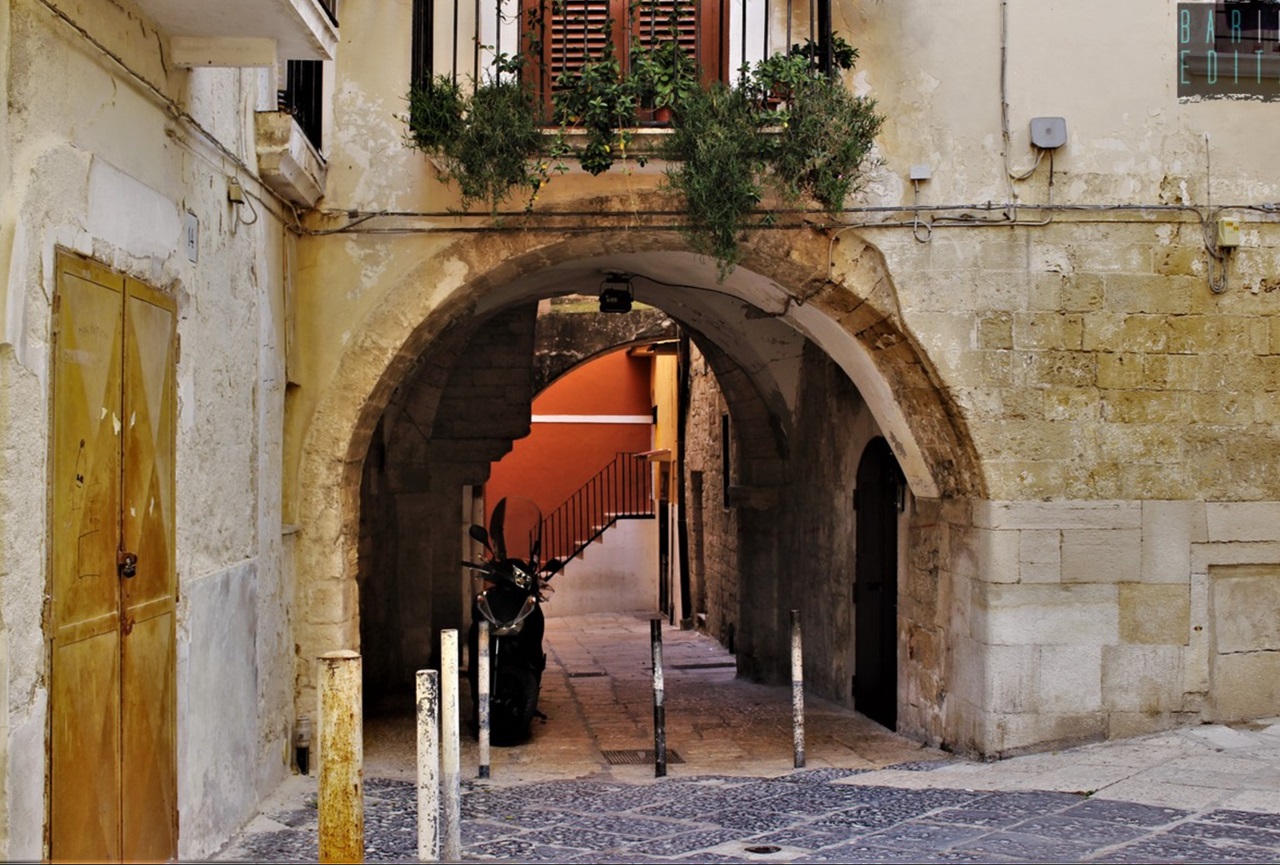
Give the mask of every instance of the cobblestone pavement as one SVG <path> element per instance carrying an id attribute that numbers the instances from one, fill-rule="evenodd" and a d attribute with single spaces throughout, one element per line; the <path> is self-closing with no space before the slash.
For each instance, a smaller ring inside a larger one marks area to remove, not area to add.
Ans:
<path id="1" fill-rule="evenodd" d="M 1273 862 L 1280 861 L 1280 818 L 1273 814 L 1225 809 L 1194 811 L 1048 791 L 980 791 L 949 788 L 909 789 L 841 783 L 856 780 L 859 770 L 802 770 L 779 778 L 697 776 L 640 784 L 594 779 L 552 781 L 509 787 L 465 785 L 462 802 L 463 860 L 605 863 L 656 862 Z M 415 788 L 405 780 L 369 779 L 366 788 L 366 861 L 416 861 Z M 280 828 L 246 835 L 219 859 L 249 861 L 316 861 L 315 805 L 270 814 Z"/>
<path id="2" fill-rule="evenodd" d="M 463 859 L 468 861 L 569 862 L 1258 862 L 1280 862 L 1280 718 L 1239 728 L 1212 725 L 988 763 L 958 759 L 894 735 L 849 710 L 813 699 L 806 701 L 807 769 L 792 769 L 788 690 L 742 683 L 715 642 L 688 632 L 666 632 L 668 742 L 685 761 L 669 765 L 669 777 L 654 780 L 652 766 L 609 765 L 605 750 L 652 748 L 652 714 L 647 682 L 647 621 L 635 616 L 551 619 L 542 709 L 550 716 L 527 745 L 493 751 L 493 780 L 463 782 Z M 415 861 L 417 851 L 411 717 L 393 714 L 366 719 L 365 841 L 368 861 Z M 226 861 L 316 861 L 315 778 L 294 776 L 265 804 L 263 810 L 217 858 Z M 475 744 L 464 738 L 463 775 L 475 777 Z"/>

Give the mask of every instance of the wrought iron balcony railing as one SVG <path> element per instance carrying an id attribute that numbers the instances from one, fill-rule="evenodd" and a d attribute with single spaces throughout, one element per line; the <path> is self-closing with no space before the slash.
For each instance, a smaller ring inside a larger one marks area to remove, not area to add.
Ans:
<path id="1" fill-rule="evenodd" d="M 798 44 L 830 45 L 831 27 L 830 0 L 525 0 L 415 0 L 412 80 L 419 83 L 425 76 L 447 75 L 463 83 L 490 75 L 496 57 L 522 55 L 526 60 L 523 74 L 530 75 L 544 97 L 560 71 L 572 71 L 590 59 L 599 59 L 610 45 L 624 72 L 633 48 L 650 47 L 675 39 L 696 64 L 705 80 L 731 81 L 736 71 Z"/>

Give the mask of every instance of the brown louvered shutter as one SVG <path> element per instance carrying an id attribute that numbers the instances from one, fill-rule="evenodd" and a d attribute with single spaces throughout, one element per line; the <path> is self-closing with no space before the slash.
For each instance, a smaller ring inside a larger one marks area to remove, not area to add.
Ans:
<path id="1" fill-rule="evenodd" d="M 686 56 L 694 59 L 701 70 L 704 83 L 717 80 L 725 80 L 723 34 L 727 31 L 722 25 L 722 17 L 725 11 L 721 0 L 640 0 L 631 13 L 632 23 L 630 31 L 632 37 L 645 47 L 652 47 L 670 40 L 674 13 L 678 41 Z"/>
<path id="2" fill-rule="evenodd" d="M 697 49 L 697 18 L 696 5 L 684 0 L 643 0 L 632 16 L 633 24 L 632 33 L 642 46 L 649 48 L 668 41 L 671 33 L 673 13 L 677 15 L 676 28 L 680 45 L 689 56 L 695 56 Z"/>
<path id="3" fill-rule="evenodd" d="M 548 101 L 556 79 L 563 71 L 576 72 L 588 61 L 602 58 L 607 46 L 613 44 L 620 58 L 624 56 L 622 40 L 627 13 L 627 0 L 523 0 L 526 26 L 532 23 L 537 31 L 540 52 L 530 58 L 536 89 Z"/>
<path id="4" fill-rule="evenodd" d="M 631 39 L 639 39 L 644 46 L 667 40 L 670 29 L 669 17 L 677 0 L 642 0 L 637 4 L 629 0 L 522 0 L 523 27 L 533 29 L 538 52 L 528 54 L 531 80 L 539 94 L 549 101 L 555 80 L 562 71 L 575 72 L 589 60 L 600 59 L 611 42 L 625 73 Z M 726 80 L 723 18 L 726 12 L 723 0 L 681 0 L 678 27 L 680 42 L 690 56 L 696 58 L 706 80 Z"/>
<path id="5" fill-rule="evenodd" d="M 608 45 L 614 44 L 616 49 L 620 22 L 625 20 L 625 2 L 621 0 L 561 0 L 550 20 L 549 61 L 553 79 L 562 72 L 576 72 L 589 60 L 598 60 L 603 56 Z"/>

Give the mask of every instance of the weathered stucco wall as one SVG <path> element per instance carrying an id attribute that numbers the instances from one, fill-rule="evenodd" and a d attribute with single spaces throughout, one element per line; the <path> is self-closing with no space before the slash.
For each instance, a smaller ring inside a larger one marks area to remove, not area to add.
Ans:
<path id="1" fill-rule="evenodd" d="M 0 125 L 0 160 L 5 192 L 0 198 L 0 271 L 3 275 L 3 331 L 0 335 L 0 459 L 5 483 L 0 486 L 0 605 L 4 620 L 6 826 L 0 849 L 5 859 L 44 856 L 48 672 L 42 611 L 48 587 L 46 484 L 55 249 L 67 248 L 158 287 L 176 298 L 181 352 L 178 370 L 176 549 L 179 597 L 177 659 L 179 856 L 195 859 L 214 851 L 288 770 L 292 675 L 288 585 L 279 560 L 284 366 L 284 230 L 266 191 L 195 129 L 197 122 L 233 153 L 253 154 L 252 115 L 259 73 L 233 70 L 182 71 L 166 66 L 163 35 L 127 3 L 62 2 L 55 5 L 103 46 L 99 48 L 40 3 L 23 0 L 0 9 L 0 74 L 9 102 Z M 227 202 L 227 177 L 237 176 L 256 200 L 257 220 Z M 189 261 L 182 244 L 184 212 L 199 219 L 197 261 Z M 179 108 L 193 121 L 174 120 Z"/>
<path id="2" fill-rule="evenodd" d="M 603 612 L 635 612 L 652 614 L 658 607 L 658 524 L 656 519 L 624 519 L 616 522 L 576 558 L 570 560 L 552 582 L 555 591 L 543 607 L 546 618 L 571 616 Z"/>

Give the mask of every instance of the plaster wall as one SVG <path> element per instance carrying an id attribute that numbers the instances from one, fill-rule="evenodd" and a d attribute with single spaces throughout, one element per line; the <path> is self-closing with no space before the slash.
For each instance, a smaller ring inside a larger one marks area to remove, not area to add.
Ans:
<path id="1" fill-rule="evenodd" d="M 653 447 L 650 392 L 650 358 L 630 356 L 624 348 L 593 359 L 566 373 L 533 399 L 530 433 L 513 444 L 512 450 L 494 465 L 485 487 L 486 525 L 495 505 L 508 494 L 534 500 L 545 517 L 569 499 L 590 479 L 614 460 L 617 452 L 643 452 Z M 610 416 L 629 418 L 626 422 L 605 422 Z"/>
<path id="2" fill-rule="evenodd" d="M 569 561 L 563 570 L 551 582 L 556 591 L 542 608 L 547 618 L 603 612 L 656 612 L 658 600 L 658 524 L 656 519 L 625 519 L 618 521 L 578 557 Z"/>
<path id="3" fill-rule="evenodd" d="M 20 0 L 0 10 L 0 67 L 9 101 L 0 129 L 4 192 L 0 199 L 0 273 L 4 273 L 0 351 L 0 451 L 5 483 L 0 491 L 0 602 L 5 634 L 4 818 L 0 857 L 38 859 L 45 854 L 48 695 L 47 640 L 41 623 L 47 585 L 47 469 L 51 320 L 56 249 L 72 250 L 171 293 L 176 298 L 181 354 L 178 366 L 176 557 L 178 576 L 178 765 L 179 857 L 197 859 L 214 851 L 288 771 L 286 746 L 293 709 L 287 586 L 280 565 L 281 432 L 283 419 L 284 230 L 267 194 L 248 171 L 229 162 L 195 126 L 203 127 L 232 153 L 252 154 L 252 114 L 258 73 L 229 70 L 176 71 L 165 66 L 163 35 L 128 3 L 56 2 L 87 38 L 35 0 Z M 235 174 L 257 200 L 258 221 L 227 203 L 227 177 Z M 196 261 L 189 260 L 182 243 L 184 213 L 199 222 Z M 236 773 L 227 774 L 227 754 L 238 754 Z M 192 119 L 174 120 L 179 109 Z"/>

